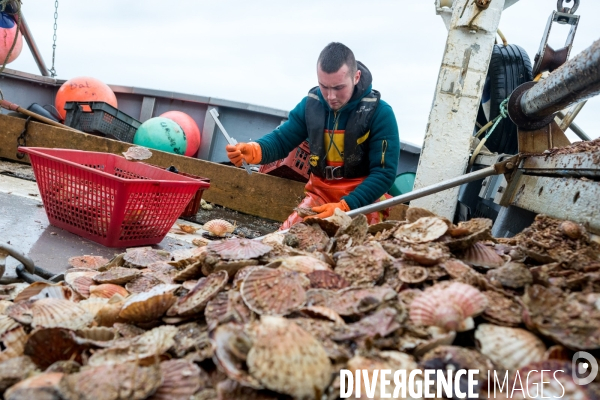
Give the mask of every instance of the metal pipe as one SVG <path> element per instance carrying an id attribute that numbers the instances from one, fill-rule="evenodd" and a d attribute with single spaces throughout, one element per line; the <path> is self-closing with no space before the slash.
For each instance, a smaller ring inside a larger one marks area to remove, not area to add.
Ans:
<path id="1" fill-rule="evenodd" d="M 500 168 L 496 164 L 489 167 L 440 182 L 436 184 L 421 188 L 408 193 L 352 210 L 346 213 L 348 216 L 353 217 L 360 214 L 366 214 L 377 211 L 380 211 L 393 206 L 429 195 L 467 183 L 481 179 L 493 175 L 502 173 Z M 287 233 L 289 229 L 277 232 L 283 234 Z M 264 236 L 256 238 L 256 240 L 261 240 Z"/>
<path id="2" fill-rule="evenodd" d="M 593 140 L 574 122 L 571 122 L 568 127 L 570 129 L 581 139 L 585 141 L 589 141 Z M 559 111 L 557 114 L 559 118 L 563 119 L 565 118 L 565 114 L 563 112 Z"/>
<path id="3" fill-rule="evenodd" d="M 532 119 L 540 119 L 551 115 L 576 103 L 600 94 L 600 40 L 598 40 L 589 47 L 554 71 L 545 79 L 536 84 L 524 93 L 520 100 L 520 105 L 524 115 Z"/>
<path id="4" fill-rule="evenodd" d="M 21 11 L 20 15 L 21 21 L 21 31 L 29 47 L 38 67 L 40 71 L 43 76 L 50 76 L 49 71 L 46 66 L 42 56 L 36 44 L 32 34 L 26 21 L 22 11 Z"/>

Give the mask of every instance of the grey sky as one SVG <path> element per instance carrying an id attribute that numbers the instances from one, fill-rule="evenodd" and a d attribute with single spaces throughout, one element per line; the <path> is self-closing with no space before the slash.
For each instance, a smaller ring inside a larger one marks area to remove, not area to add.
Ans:
<path id="1" fill-rule="evenodd" d="M 59 0 L 56 63 L 58 78 L 67 79 L 78 76 L 92 76 L 107 83 L 174 91 L 216 97 L 288 110 L 294 107 L 316 82 L 315 63 L 320 50 L 330 41 L 340 41 L 352 48 L 358 60 L 364 62 L 373 73 L 375 87 L 395 110 L 402 140 L 422 144 L 446 39 L 446 31 L 442 19 L 436 15 L 432 0 L 327 1 L 323 0 L 285 1 L 166 1 L 148 0 L 142 2 Z M 533 60 L 549 15 L 556 6 L 556 0 L 522 0 L 504 12 L 500 25 L 509 42 L 523 46 Z M 51 0 L 23 0 L 23 11 L 46 63 L 51 66 L 54 4 Z M 582 0 L 578 13 L 581 18 L 572 55 L 577 54 L 600 38 L 600 0 Z M 593 138 L 600 137 L 600 97 L 588 102 L 575 121 Z M 26 46 L 20 57 L 7 67 L 34 73 L 39 72 Z M 561 47 L 566 37 L 566 30 L 553 28 L 554 34 L 551 39 L 554 48 Z"/>

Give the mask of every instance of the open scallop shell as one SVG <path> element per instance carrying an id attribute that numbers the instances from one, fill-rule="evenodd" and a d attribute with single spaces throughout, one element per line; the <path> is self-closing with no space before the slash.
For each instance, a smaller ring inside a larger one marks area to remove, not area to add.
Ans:
<path id="1" fill-rule="evenodd" d="M 406 220 L 410 223 L 414 223 L 415 222 L 421 218 L 428 217 L 438 217 L 437 215 L 430 211 L 426 209 L 417 207 L 410 207 L 405 211 L 405 216 Z"/>
<path id="2" fill-rule="evenodd" d="M 20 356 L 5 360 L 0 363 L 0 392 L 4 393 L 7 388 L 21 381 L 34 374 L 37 368 L 28 356 Z"/>
<path id="3" fill-rule="evenodd" d="M 171 257 L 170 253 L 165 251 L 159 250 L 155 250 L 150 247 L 141 247 L 139 248 L 131 248 L 127 250 L 123 257 L 124 261 L 130 266 L 137 268 L 143 268 L 153 263 L 161 261 L 169 261 Z"/>
<path id="4" fill-rule="evenodd" d="M 316 288 L 336 290 L 342 289 L 350 286 L 350 283 L 340 275 L 332 271 L 328 270 L 317 270 L 306 275 L 310 281 L 311 288 Z"/>
<path id="5" fill-rule="evenodd" d="M 463 261 L 469 265 L 487 268 L 496 268 L 500 267 L 506 263 L 506 260 L 499 255 L 497 253 L 492 246 L 489 246 L 480 241 L 475 243 L 471 246 L 463 251 L 459 257 Z"/>
<path id="6" fill-rule="evenodd" d="M 483 312 L 487 306 L 487 298 L 478 290 L 472 286 L 457 282 L 453 282 L 446 285 L 437 284 L 426 290 L 412 301 L 410 305 L 410 317 L 413 323 L 422 326 L 437 326 L 449 331 L 461 331 L 468 330 L 473 328 L 473 317 Z"/>
<path id="7" fill-rule="evenodd" d="M 90 298 L 104 298 L 109 299 L 116 294 L 118 294 L 124 297 L 128 297 L 129 293 L 126 289 L 119 285 L 113 284 L 99 284 L 101 285 L 90 286 Z"/>
<path id="8" fill-rule="evenodd" d="M 508 370 L 518 369 L 530 363 L 543 360 L 546 348 L 543 342 L 535 335 L 523 329 L 505 327 L 489 324 L 480 324 L 475 331 L 475 336 L 480 352 L 490 358 L 496 365 Z"/>
<path id="9" fill-rule="evenodd" d="M 170 316 L 189 316 L 197 314 L 203 311 L 209 301 L 215 296 L 224 288 L 228 281 L 228 275 L 226 271 L 219 271 L 199 280 L 194 288 L 189 293 L 184 296 L 179 298 L 175 304 L 168 310 L 167 315 Z"/>
<path id="10" fill-rule="evenodd" d="M 31 307 L 33 319 L 31 324 L 33 328 L 41 327 L 46 328 L 58 327 L 75 330 L 83 328 L 90 324 L 93 320 L 93 315 L 75 303 L 65 300 L 50 298 L 37 300 Z"/>
<path id="11" fill-rule="evenodd" d="M 262 389 L 263 387 L 259 381 L 248 372 L 246 364 L 248 353 L 253 344 L 251 338 L 245 331 L 242 325 L 234 323 L 228 323 L 219 326 L 210 333 L 210 340 L 214 349 L 213 361 L 229 378 L 245 386 L 257 389 Z"/>
<path id="12" fill-rule="evenodd" d="M 492 222 L 490 219 L 482 218 L 473 218 L 468 221 L 459 222 L 457 227 L 448 230 L 448 234 L 441 241 L 449 247 L 453 251 L 460 250 L 464 250 L 470 247 L 476 242 L 481 241 L 488 240 L 492 238 L 491 234 Z"/>
<path id="13" fill-rule="evenodd" d="M 156 286 L 165 283 L 150 273 L 144 273 L 139 276 L 128 282 L 125 286 L 126 292 L 134 294 L 145 292 Z"/>
<path id="14" fill-rule="evenodd" d="M 25 347 L 25 354 L 29 356 L 37 366 L 43 370 L 58 361 L 67 360 L 71 360 L 82 364 L 82 353 L 90 346 L 79 344 L 74 338 L 74 334 L 71 330 L 60 328 L 48 328 L 44 329 L 39 329 L 34 331 L 27 340 Z"/>
<path id="15" fill-rule="evenodd" d="M 102 309 L 99 310 L 94 319 L 96 324 L 100 326 L 105 326 L 110 327 L 117 322 L 124 322 L 124 320 L 118 316 L 125 301 L 125 300 L 121 295 L 115 294 Z"/>
<path id="16" fill-rule="evenodd" d="M 199 260 L 186 266 L 185 268 L 179 271 L 173 275 L 173 281 L 181 282 L 192 279 L 198 279 L 202 274 L 203 261 Z"/>
<path id="17" fill-rule="evenodd" d="M 207 222 L 203 225 L 203 229 L 209 232 L 213 236 L 221 237 L 225 237 L 229 233 L 233 233 L 235 229 L 235 225 L 232 224 L 225 220 L 221 219 L 215 219 Z"/>
<path id="18" fill-rule="evenodd" d="M 240 292 L 245 303 L 251 310 L 261 315 L 286 315 L 298 309 L 303 306 L 306 300 L 306 293 L 304 288 L 309 283 L 307 278 L 295 272 L 282 269 L 272 269 L 263 267 L 254 269 L 246 277 L 242 283 Z"/>
<path id="19" fill-rule="evenodd" d="M 336 233 L 335 237 L 336 242 L 335 246 L 337 251 L 341 251 L 349 249 L 350 247 L 364 244 L 367 237 L 369 225 L 366 216 L 361 214 L 352 219 L 351 223 L 345 227 L 341 227 Z"/>
<path id="20" fill-rule="evenodd" d="M 286 257 L 280 260 L 277 260 L 267 265 L 267 267 L 272 268 L 278 268 L 286 269 L 292 271 L 308 274 L 315 271 L 327 270 L 331 270 L 330 266 L 326 263 L 314 257 L 310 256 L 296 256 Z"/>
<path id="21" fill-rule="evenodd" d="M 101 256 L 86 255 L 82 256 L 78 256 L 69 258 L 68 263 L 72 268 L 87 268 L 97 270 L 107 264 L 109 260 Z"/>
<path id="22" fill-rule="evenodd" d="M 298 398 L 320 398 L 329 384 L 331 379 L 332 368 L 331 363 L 322 345 L 310 334 L 305 331 L 296 324 L 282 317 L 263 316 L 260 322 L 253 331 L 253 344 L 247 356 L 247 363 L 250 374 L 263 384 L 266 388 Z M 294 360 L 293 364 L 289 360 Z"/>
<path id="23" fill-rule="evenodd" d="M 127 363 L 120 365 L 106 365 L 87 367 L 74 374 L 65 375 L 60 384 L 60 390 L 64 397 L 70 399 L 115 399 L 119 398 L 138 399 L 146 399 L 158 389 L 162 382 L 161 369 L 156 365 L 149 367 L 142 367 L 135 363 Z"/>
<path id="24" fill-rule="evenodd" d="M 151 398 L 153 400 L 189 400 L 197 391 L 206 387 L 210 384 L 208 375 L 194 363 L 183 359 L 173 360 L 165 361 L 160 364 L 161 375 L 163 379 L 160 386 Z"/>
<path id="25" fill-rule="evenodd" d="M 271 251 L 272 247 L 259 241 L 242 238 L 233 238 L 227 240 L 216 242 L 212 242 L 207 245 L 207 250 L 214 252 L 219 255 L 222 259 L 233 260 L 240 260 L 257 258 Z"/>
<path id="26" fill-rule="evenodd" d="M 320 226 L 314 223 L 311 224 L 303 222 L 293 225 L 285 235 L 284 244 L 302 250 L 312 251 L 313 250 L 323 250 L 329 242 L 329 236 L 324 232 Z"/>
<path id="27" fill-rule="evenodd" d="M 126 283 L 132 280 L 138 276 L 142 274 L 141 271 L 131 268 L 115 267 L 107 271 L 96 275 L 92 278 L 100 284 L 104 284 L 109 283 L 121 285 Z"/>
<path id="28" fill-rule="evenodd" d="M 147 322 L 157 320 L 164 315 L 169 308 L 175 303 L 176 299 L 174 292 L 180 285 L 171 285 L 161 284 L 154 287 L 147 292 L 144 292 L 133 295 L 125 301 L 119 313 L 119 317 L 128 321 L 141 322 Z"/>
<path id="29" fill-rule="evenodd" d="M 73 287 L 75 280 L 80 277 L 86 277 L 93 278 L 100 273 L 97 271 L 83 268 L 74 269 L 66 270 L 64 274 L 64 280 L 69 286 Z"/>
<path id="30" fill-rule="evenodd" d="M 322 289 L 311 289 L 306 292 L 306 306 L 324 306 L 332 309 L 342 316 L 360 316 L 376 308 L 384 302 L 396 298 L 397 294 L 393 289 L 385 287 L 350 287 L 337 291 Z"/>
<path id="31" fill-rule="evenodd" d="M 68 300 L 72 298 L 73 294 L 72 290 L 62 282 L 57 284 L 52 284 L 44 282 L 34 282 L 17 295 L 14 300 L 15 303 L 30 299 L 34 300 L 49 297 L 58 298 Z"/>
<path id="32" fill-rule="evenodd" d="M 448 229 L 448 225 L 441 219 L 437 217 L 423 217 L 412 223 L 399 226 L 393 236 L 408 243 L 425 243 L 433 241 L 445 234 Z"/>
<path id="33" fill-rule="evenodd" d="M 96 351 L 89 359 L 88 365 L 95 366 L 106 364 L 117 365 L 128 362 L 136 362 L 140 365 L 152 364 L 165 353 L 174 345 L 174 337 L 177 333 L 177 328 L 169 325 L 164 325 L 153 329 L 131 339 L 122 339 L 109 348 Z"/>

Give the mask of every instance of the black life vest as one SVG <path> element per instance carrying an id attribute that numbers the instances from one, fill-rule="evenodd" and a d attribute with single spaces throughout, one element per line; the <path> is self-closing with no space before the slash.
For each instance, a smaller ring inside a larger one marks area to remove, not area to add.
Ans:
<path id="1" fill-rule="evenodd" d="M 380 93 L 373 89 L 368 95 L 364 96 L 356 107 L 351 113 L 345 127 L 343 156 L 344 166 L 337 168 L 327 167 L 324 134 L 328 110 L 322 104 L 317 94 L 318 86 L 309 91 L 305 111 L 305 117 L 310 147 L 310 156 L 309 160 L 311 173 L 321 178 L 331 178 L 331 171 L 335 169 L 333 178 L 354 178 L 367 176 L 369 172 L 369 146 L 370 122 L 380 101 Z"/>

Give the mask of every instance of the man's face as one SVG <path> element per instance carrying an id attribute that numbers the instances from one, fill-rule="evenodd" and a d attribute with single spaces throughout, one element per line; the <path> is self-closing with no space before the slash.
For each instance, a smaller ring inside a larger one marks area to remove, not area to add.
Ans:
<path id="1" fill-rule="evenodd" d="M 353 77 L 351 74 L 348 67 L 345 63 L 337 72 L 331 73 L 323 72 L 319 64 L 317 69 L 318 81 L 321 92 L 323 96 L 333 111 L 336 111 L 342 108 L 350 99 L 353 93 L 354 87 L 359 82 L 361 71 L 357 70 Z"/>

